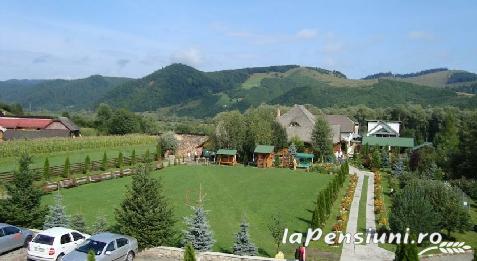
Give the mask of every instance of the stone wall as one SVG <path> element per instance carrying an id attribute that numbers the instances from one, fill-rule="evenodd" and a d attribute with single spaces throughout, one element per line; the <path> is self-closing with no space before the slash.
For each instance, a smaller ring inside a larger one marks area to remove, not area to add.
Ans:
<path id="1" fill-rule="evenodd" d="M 150 261 L 154 260 L 163 261 L 178 261 L 183 260 L 183 254 L 184 250 L 180 248 L 166 247 L 158 247 L 149 249 L 142 252 L 137 256 L 136 261 Z M 258 257 L 242 256 L 238 256 L 234 255 L 215 252 L 205 252 L 201 253 L 196 253 L 197 261 L 275 261 L 280 259 Z"/>

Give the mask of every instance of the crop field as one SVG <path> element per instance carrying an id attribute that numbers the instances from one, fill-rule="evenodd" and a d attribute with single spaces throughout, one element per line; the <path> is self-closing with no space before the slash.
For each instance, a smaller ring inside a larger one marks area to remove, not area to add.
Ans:
<path id="1" fill-rule="evenodd" d="M 92 160 L 100 160 L 105 151 L 109 158 L 117 157 L 120 151 L 126 156 L 129 156 L 133 149 L 140 155 L 149 149 L 152 153 L 155 149 L 157 138 L 153 136 L 139 135 L 126 135 L 127 136 L 84 137 L 73 139 L 50 139 L 22 141 L 12 141 L 0 143 L 0 168 L 0 172 L 11 171 L 17 168 L 18 160 L 18 156 L 27 148 L 33 159 L 32 168 L 42 168 L 46 157 L 48 157 L 51 166 L 63 165 L 67 156 L 70 158 L 70 163 L 84 162 L 85 157 L 89 155 Z"/>
<path id="2" fill-rule="evenodd" d="M 154 178 L 162 178 L 165 194 L 172 204 L 178 222 L 176 227 L 180 232 L 184 227 L 183 218 L 192 214 L 190 206 L 198 197 L 200 186 L 205 195 L 205 207 L 208 211 L 210 223 L 217 241 L 213 250 L 230 251 L 233 245 L 234 235 L 238 230 L 241 219 L 246 218 L 250 225 L 251 238 L 260 249 L 261 255 L 274 255 L 276 250 L 271 236 L 267 228 L 272 215 L 279 214 L 291 232 L 306 231 L 316 197 L 319 191 L 324 188 L 333 177 L 329 175 L 284 169 L 260 169 L 249 167 L 197 166 L 174 166 L 153 173 Z M 123 198 L 126 187 L 131 181 L 131 176 L 125 178 L 91 184 L 67 190 L 62 190 L 66 207 L 69 214 L 82 213 L 85 217 L 87 222 L 91 224 L 98 215 L 105 215 L 112 224 L 114 223 L 114 209 L 118 207 Z M 289 258 L 293 255 L 296 246 L 286 245 L 282 248 Z M 47 204 L 52 202 L 52 195 L 46 195 L 43 202 Z"/>

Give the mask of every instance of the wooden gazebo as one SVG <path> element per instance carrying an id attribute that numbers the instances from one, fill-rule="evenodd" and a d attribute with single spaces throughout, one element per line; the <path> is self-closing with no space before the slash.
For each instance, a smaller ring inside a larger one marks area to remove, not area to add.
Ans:
<path id="1" fill-rule="evenodd" d="M 232 166 L 236 164 L 236 158 L 237 150 L 233 149 L 219 149 L 216 153 L 216 154 L 217 163 L 220 165 L 224 164 L 227 165 L 232 165 Z"/>
<path id="2" fill-rule="evenodd" d="M 258 168 L 269 168 L 273 166 L 274 152 L 274 146 L 266 145 L 257 145 L 254 151 L 254 157 Z"/>
<path id="3" fill-rule="evenodd" d="M 297 161 L 297 167 L 300 168 L 309 168 L 313 165 L 313 161 L 314 155 L 309 153 L 296 153 L 295 158 Z"/>

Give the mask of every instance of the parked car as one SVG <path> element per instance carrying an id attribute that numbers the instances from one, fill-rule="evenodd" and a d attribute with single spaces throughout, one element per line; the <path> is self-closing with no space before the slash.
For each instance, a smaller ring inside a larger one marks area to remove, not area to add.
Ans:
<path id="1" fill-rule="evenodd" d="M 119 260 L 132 261 L 138 252 L 138 244 L 136 238 L 112 233 L 107 232 L 101 233 L 92 236 L 81 245 L 63 258 L 63 261 L 86 261 L 89 250 L 94 252 L 96 261 L 113 261 Z"/>
<path id="2" fill-rule="evenodd" d="M 14 249 L 22 247 L 26 247 L 31 240 L 33 236 L 33 232 L 27 229 L 22 228 L 3 223 L 0 223 L 0 254 Z"/>
<path id="3" fill-rule="evenodd" d="M 28 260 L 43 261 L 48 261 L 61 260 L 64 256 L 72 251 L 79 245 L 91 236 L 77 231 L 61 227 L 54 227 L 41 232 L 36 235 L 29 244 L 27 256 Z"/>

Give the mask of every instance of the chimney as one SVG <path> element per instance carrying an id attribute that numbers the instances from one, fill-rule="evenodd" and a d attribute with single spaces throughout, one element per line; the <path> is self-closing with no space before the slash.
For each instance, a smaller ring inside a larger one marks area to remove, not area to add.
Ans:
<path id="1" fill-rule="evenodd" d="M 277 118 L 281 116 L 281 113 L 280 108 L 277 108 Z"/>

